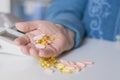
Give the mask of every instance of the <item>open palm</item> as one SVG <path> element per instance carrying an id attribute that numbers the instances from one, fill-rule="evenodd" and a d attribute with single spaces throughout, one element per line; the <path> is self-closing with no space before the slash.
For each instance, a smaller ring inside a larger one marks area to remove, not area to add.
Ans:
<path id="1" fill-rule="evenodd" d="M 35 57 L 53 57 L 51 56 L 55 57 L 59 55 L 63 52 L 69 50 L 73 47 L 74 43 L 74 33 L 71 31 L 67 29 L 60 25 L 52 23 L 53 22 L 45 21 L 33 21 L 31 22 L 25 22 L 17 23 L 16 26 L 17 29 L 23 32 L 26 32 L 26 34 L 16 39 L 15 38 L 15 43 L 21 47 L 21 49 L 23 52 L 24 53 L 28 55 L 31 55 Z M 53 41 L 51 45 L 47 45 L 46 48 L 42 49 L 40 49 L 36 48 L 34 42 L 33 37 L 40 35 L 41 34 L 51 35 L 54 36 L 55 40 Z"/>

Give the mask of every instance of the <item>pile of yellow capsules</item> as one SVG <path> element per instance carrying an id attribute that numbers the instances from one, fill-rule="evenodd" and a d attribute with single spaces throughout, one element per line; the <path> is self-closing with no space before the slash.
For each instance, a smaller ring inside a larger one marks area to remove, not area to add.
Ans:
<path id="1" fill-rule="evenodd" d="M 55 57 L 51 57 L 49 58 L 39 58 L 39 63 L 40 63 L 42 68 L 46 70 L 45 71 L 49 73 L 52 73 L 56 70 L 54 69 L 58 69 L 60 72 L 69 74 L 73 72 L 79 72 L 88 65 L 90 65 L 94 63 L 90 61 L 80 62 L 75 63 L 71 61 L 61 60 L 58 61 Z M 41 34 L 41 35 L 34 37 L 34 41 L 35 40 L 37 44 L 36 45 L 37 48 L 46 48 L 47 45 L 49 45 L 55 40 L 53 36 L 48 36 L 44 34 Z"/>
<path id="2" fill-rule="evenodd" d="M 65 73 L 72 73 L 73 72 L 72 69 L 68 68 L 63 64 L 58 62 L 55 58 L 52 57 L 47 59 L 41 58 L 39 59 L 40 65 L 41 63 L 42 68 L 44 68 L 46 72 L 50 73 L 54 72 L 55 68 L 56 69 L 60 70 L 60 72 Z"/>
<path id="3" fill-rule="evenodd" d="M 44 48 L 46 47 L 46 46 L 51 44 L 53 42 L 54 38 L 53 36 L 47 36 L 46 34 L 43 34 L 36 36 L 32 39 L 35 41 L 36 45 L 35 44 L 36 48 L 41 48 L 39 49 Z"/>

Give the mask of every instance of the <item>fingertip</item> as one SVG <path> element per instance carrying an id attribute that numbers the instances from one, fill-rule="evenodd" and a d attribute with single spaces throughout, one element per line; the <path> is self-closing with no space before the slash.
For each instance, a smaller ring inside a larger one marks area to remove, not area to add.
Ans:
<path id="1" fill-rule="evenodd" d="M 47 56 L 46 52 L 42 49 L 40 51 L 39 49 L 39 54 L 37 54 L 41 57 L 46 58 Z"/>
<path id="2" fill-rule="evenodd" d="M 20 23 L 16 23 L 15 25 L 17 29 L 23 32 L 25 32 L 25 30 L 22 22 Z"/>
<path id="3" fill-rule="evenodd" d="M 56 57 L 57 55 L 56 51 L 50 46 L 48 47 L 47 47 L 44 49 L 40 49 L 39 52 L 39 56 L 42 57 L 47 58 L 52 57 Z"/>
<path id="4" fill-rule="evenodd" d="M 16 23 L 16 25 L 15 25 L 18 30 L 23 32 L 27 32 L 31 31 L 31 29 L 32 25 L 28 22 L 19 22 L 21 23 Z"/>
<path id="5" fill-rule="evenodd" d="M 39 57 L 37 49 L 33 48 L 30 48 L 30 55 L 38 59 L 39 59 Z"/>
<path id="6" fill-rule="evenodd" d="M 34 30 L 38 28 L 37 27 L 36 25 L 35 27 L 33 22 L 19 22 L 21 23 L 16 23 L 15 25 L 17 29 L 23 32 L 29 32 Z"/>
<path id="7" fill-rule="evenodd" d="M 30 47 L 28 46 L 21 46 L 21 50 L 23 53 L 23 54 L 27 55 L 31 55 L 29 54 L 30 52 L 29 53 Z"/>
<path id="8" fill-rule="evenodd" d="M 29 37 L 26 35 L 22 35 L 24 36 L 19 37 L 14 40 L 14 43 L 18 45 L 27 45 L 30 41 Z"/>
<path id="9" fill-rule="evenodd" d="M 18 38 L 14 40 L 14 43 L 17 45 L 21 45 L 21 42 Z"/>

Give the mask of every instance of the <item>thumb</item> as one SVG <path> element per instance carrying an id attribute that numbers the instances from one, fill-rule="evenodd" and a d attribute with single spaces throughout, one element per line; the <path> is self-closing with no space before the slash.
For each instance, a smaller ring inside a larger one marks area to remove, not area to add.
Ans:
<path id="1" fill-rule="evenodd" d="M 19 22 L 21 23 L 16 23 L 16 25 L 15 25 L 18 30 L 24 32 L 29 32 L 34 30 L 37 29 L 37 26 L 34 26 L 34 23 L 30 22 Z"/>

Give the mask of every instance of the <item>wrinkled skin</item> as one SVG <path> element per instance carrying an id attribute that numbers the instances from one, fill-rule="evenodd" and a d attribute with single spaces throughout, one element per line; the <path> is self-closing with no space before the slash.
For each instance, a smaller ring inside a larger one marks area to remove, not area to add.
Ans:
<path id="1" fill-rule="evenodd" d="M 41 57 L 45 57 L 46 58 L 54 56 L 55 57 L 59 56 L 59 55 L 65 51 L 67 51 L 73 48 L 74 42 L 74 32 L 70 30 L 65 28 L 62 26 L 58 24 L 55 24 L 51 22 L 47 21 L 34 21 L 30 22 L 21 22 L 16 24 L 16 27 L 19 31 L 26 32 L 26 34 L 14 40 L 15 44 L 16 44 L 21 47 L 22 52 L 27 55 L 31 55 L 37 58 Z M 41 34 L 42 33 L 49 35 L 53 35 L 55 39 L 52 43 L 51 45 L 47 45 L 46 48 L 42 49 L 40 49 L 36 48 L 33 40 L 33 37 Z"/>

